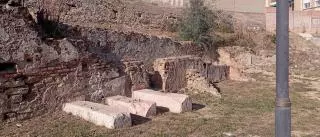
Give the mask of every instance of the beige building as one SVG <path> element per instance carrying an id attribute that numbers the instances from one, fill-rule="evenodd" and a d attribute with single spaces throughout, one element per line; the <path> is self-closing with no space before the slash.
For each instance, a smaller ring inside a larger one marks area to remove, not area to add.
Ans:
<path id="1" fill-rule="evenodd" d="M 289 13 L 289 28 L 291 32 L 302 33 L 320 33 L 320 0 L 294 0 L 291 4 L 291 9 Z M 266 0 L 265 17 L 266 15 L 266 30 L 273 32 L 276 30 L 276 4 L 274 0 Z"/>
<path id="2" fill-rule="evenodd" d="M 265 9 L 265 5 L 264 0 L 204 0 L 206 6 L 213 9 L 221 9 L 227 11 L 245 12 L 256 13 L 264 13 Z M 164 4 L 166 6 L 178 7 L 182 7 L 189 6 L 189 0 L 144 0 L 142 1 L 160 4 Z"/>
<path id="3" fill-rule="evenodd" d="M 258 13 L 264 13 L 265 9 L 265 4 L 264 0 L 205 0 L 208 1 L 213 1 L 214 5 L 211 7 L 213 7 L 224 10 L 229 11 L 243 12 Z"/>
<path id="4" fill-rule="evenodd" d="M 276 0 L 265 0 L 265 7 L 274 7 L 276 3 Z"/>
<path id="5" fill-rule="evenodd" d="M 291 7 L 293 8 L 291 9 L 297 11 L 312 10 L 320 10 L 320 0 L 291 0 L 293 1 Z M 276 5 L 276 0 L 266 0 L 266 7 L 275 7 Z"/>

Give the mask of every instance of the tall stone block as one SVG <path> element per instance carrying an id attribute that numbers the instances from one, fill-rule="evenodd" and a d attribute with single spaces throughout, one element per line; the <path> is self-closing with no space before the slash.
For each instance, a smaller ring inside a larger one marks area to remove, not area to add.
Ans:
<path id="1" fill-rule="evenodd" d="M 165 92 L 176 92 L 181 89 L 181 88 L 186 87 L 187 82 L 186 79 L 186 65 L 187 67 L 186 61 L 187 63 L 186 58 L 182 57 L 181 58 L 177 57 L 173 57 L 169 58 L 160 58 L 154 61 L 154 70 L 160 74 L 162 79 L 162 90 Z"/>
<path id="2" fill-rule="evenodd" d="M 149 88 L 149 78 L 145 68 L 142 61 L 130 61 L 128 62 L 124 62 L 126 68 L 125 71 L 129 76 L 131 83 L 131 89 L 132 91 L 137 90 L 148 88 Z"/>
<path id="3" fill-rule="evenodd" d="M 176 57 L 160 58 L 154 61 L 154 71 L 161 76 L 162 83 L 161 87 L 164 92 L 175 92 L 187 86 L 187 78 L 186 80 L 187 75 L 186 74 L 188 69 L 193 69 L 198 71 L 200 75 L 210 82 L 218 82 L 229 79 L 229 66 L 223 65 L 218 65 L 210 63 L 207 63 L 201 60 L 201 58 L 192 56 L 180 56 Z M 156 81 L 156 82 L 152 81 L 155 83 L 160 83 Z"/>
<path id="4" fill-rule="evenodd" d="M 219 65 L 209 64 L 207 68 L 207 72 L 206 77 L 208 81 L 213 82 L 220 82 L 226 80 L 230 79 L 229 78 L 230 72 L 230 66 L 224 65 Z"/>
<path id="5" fill-rule="evenodd" d="M 187 72 L 187 81 L 188 79 L 187 85 L 188 89 L 193 89 L 197 90 L 201 92 L 206 92 L 210 93 L 215 96 L 220 98 L 221 96 L 221 94 L 219 92 L 212 83 L 207 80 L 204 76 L 200 74 L 198 70 L 194 69 L 188 69 Z"/>

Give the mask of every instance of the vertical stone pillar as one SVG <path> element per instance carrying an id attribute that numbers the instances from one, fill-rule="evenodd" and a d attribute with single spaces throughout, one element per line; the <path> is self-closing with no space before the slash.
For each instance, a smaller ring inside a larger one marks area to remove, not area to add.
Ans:
<path id="1" fill-rule="evenodd" d="M 6 113 L 7 109 L 7 99 L 8 99 L 6 95 L 4 93 L 0 93 L 0 123 L 3 119 L 4 121 L 4 114 Z"/>
<path id="2" fill-rule="evenodd" d="M 149 78 L 145 68 L 142 61 L 132 61 L 128 62 L 124 62 L 126 68 L 125 71 L 130 78 L 132 87 L 132 91 L 143 89 L 149 88 Z"/>

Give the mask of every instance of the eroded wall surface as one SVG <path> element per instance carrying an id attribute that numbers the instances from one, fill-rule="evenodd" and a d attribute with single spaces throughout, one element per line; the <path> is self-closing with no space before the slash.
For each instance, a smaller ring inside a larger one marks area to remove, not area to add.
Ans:
<path id="1" fill-rule="evenodd" d="M 148 84 L 148 76 L 146 72 L 152 69 L 152 63 L 156 58 L 192 54 L 190 55 L 202 54 L 202 49 L 191 43 L 184 44 L 170 40 L 169 38 L 162 38 L 131 32 L 120 32 L 107 29 L 89 28 L 78 26 L 72 26 L 65 24 L 59 24 L 57 29 L 62 30 L 64 38 L 54 38 L 48 37 L 40 26 L 34 22 L 26 9 L 22 8 L 18 8 L 11 11 L 0 10 L 0 67 L 0 112 L 1 120 L 6 120 L 11 121 L 19 119 L 24 119 L 59 109 L 63 103 L 75 100 L 87 100 L 96 102 L 100 102 L 105 97 L 116 95 L 130 95 L 131 90 L 137 89 L 146 88 Z M 124 62 L 132 61 L 141 60 L 141 63 L 126 65 Z"/>

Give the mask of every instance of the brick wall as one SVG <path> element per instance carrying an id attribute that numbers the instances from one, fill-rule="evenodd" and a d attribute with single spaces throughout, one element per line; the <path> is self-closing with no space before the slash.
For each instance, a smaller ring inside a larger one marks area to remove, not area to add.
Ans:
<path id="1" fill-rule="evenodd" d="M 0 73 L 0 121 L 3 120 L 9 121 L 20 120 L 43 114 L 44 112 L 53 111 L 60 108 L 63 103 L 75 100 L 83 100 L 100 101 L 103 97 L 115 95 L 124 95 L 129 94 L 129 88 L 126 82 L 126 76 L 120 76 L 115 68 L 114 68 L 108 64 L 102 63 L 94 63 L 73 61 L 75 62 L 68 62 L 68 65 L 62 64 L 52 67 L 45 67 L 37 68 L 32 71 L 27 72 L 22 70 L 14 73 Z"/>
<path id="2" fill-rule="evenodd" d="M 57 40 L 51 39 L 46 39 L 41 35 L 43 31 L 33 28 L 38 26 L 32 21 L 27 9 L 21 8 L 13 12 L 0 9 L 0 37 L 0 58 L 0 63 L 11 63 L 10 68 L 14 66 L 16 70 L 8 72 L 0 71 L 0 120 L 13 121 L 19 119 L 24 119 L 52 111 L 59 110 L 63 103 L 75 100 L 88 100 L 97 102 L 101 101 L 104 97 L 116 95 L 130 95 L 131 90 L 146 88 L 148 87 L 148 75 L 145 69 L 150 70 L 155 59 L 171 56 L 194 55 L 203 55 L 203 49 L 193 43 L 182 43 L 174 41 L 169 38 L 164 38 L 132 32 L 113 31 L 108 29 L 90 28 L 60 24 L 58 29 L 63 30 L 66 38 Z M 139 60 L 142 62 L 127 63 L 123 64 L 123 60 Z"/>

